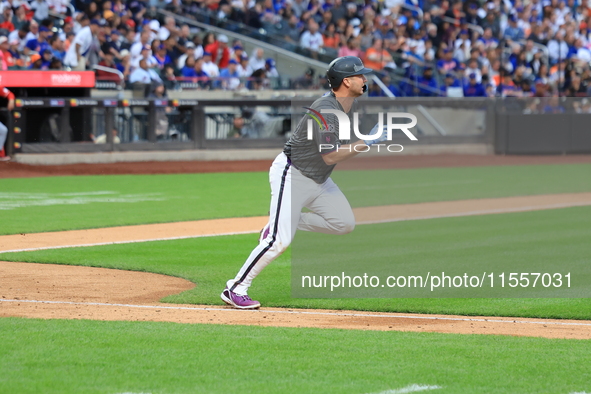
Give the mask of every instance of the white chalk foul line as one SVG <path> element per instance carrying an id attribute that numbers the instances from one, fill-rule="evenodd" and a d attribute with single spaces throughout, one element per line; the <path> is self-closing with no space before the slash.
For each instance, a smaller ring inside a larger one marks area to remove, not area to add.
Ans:
<path id="1" fill-rule="evenodd" d="M 122 244 L 149 242 L 160 241 L 177 240 L 194 238 L 209 237 L 232 235 L 237 235 L 258 233 L 259 229 L 255 231 L 229 232 L 212 234 L 194 235 L 171 237 L 154 238 L 135 240 L 119 241 L 96 243 L 54 246 L 48 246 L 33 248 L 29 248 L 19 249 L 0 251 L 0 254 L 4 253 L 21 252 L 55 249 L 98 246 Z"/>
<path id="2" fill-rule="evenodd" d="M 316 315 L 322 316 L 357 317 L 395 318 L 402 319 L 438 320 L 447 321 L 484 322 L 502 323 L 533 324 L 568 326 L 587 326 L 591 327 L 591 323 L 532 321 L 491 319 L 479 318 L 459 318 L 447 317 L 400 315 L 374 314 L 331 312 L 322 312 L 291 310 L 243 310 L 227 308 L 205 307 L 189 307 L 158 305 L 143 305 L 108 303 L 81 302 L 61 301 L 27 300 L 10 299 L 0 299 L 0 302 L 23 303 L 58 304 L 71 305 L 79 305 L 98 306 L 155 309 L 185 310 L 251 313 L 288 314 Z"/>
<path id="3" fill-rule="evenodd" d="M 398 389 L 393 389 L 384 391 L 376 394 L 404 394 L 425 391 L 440 389 L 442 388 L 441 386 L 433 385 L 423 385 L 414 384 Z"/>

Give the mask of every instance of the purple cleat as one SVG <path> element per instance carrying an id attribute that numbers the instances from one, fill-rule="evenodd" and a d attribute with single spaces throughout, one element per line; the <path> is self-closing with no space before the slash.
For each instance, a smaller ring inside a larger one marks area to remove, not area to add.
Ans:
<path id="1" fill-rule="evenodd" d="M 241 309 L 256 309 L 260 307 L 260 303 L 251 299 L 248 295 L 239 295 L 235 293 L 226 287 L 221 294 L 221 299 L 227 304 L 236 308 Z"/>

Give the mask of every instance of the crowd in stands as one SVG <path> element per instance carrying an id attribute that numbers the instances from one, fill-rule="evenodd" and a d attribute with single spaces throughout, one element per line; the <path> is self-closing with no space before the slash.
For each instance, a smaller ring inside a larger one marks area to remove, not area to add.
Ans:
<path id="1" fill-rule="evenodd" d="M 179 82 L 190 82 L 203 89 L 260 89 L 270 87 L 269 80 L 280 76 L 274 62 L 260 47 L 247 55 L 240 40 L 231 40 L 225 35 L 193 30 L 187 24 L 179 25 L 172 16 L 160 20 L 155 12 L 157 6 L 191 19 L 206 12 L 219 20 L 233 21 L 276 38 L 276 45 L 323 60 L 339 56 L 352 55 L 361 57 L 367 66 L 376 70 L 385 86 L 396 96 L 512 97 L 589 96 L 591 85 L 591 1 L 587 0 L 392 0 L 347 2 L 343 0 L 151 0 L 147 1 L 131 0 L 78 1 L 71 7 L 68 0 L 6 0 L 0 4 L 0 69 L 92 69 L 96 65 L 101 66 L 97 73 L 99 79 L 117 81 L 121 77 L 109 71 L 117 69 L 128 83 L 161 83 L 169 89 L 179 86 Z M 310 69 L 292 85 L 297 88 L 321 87 L 323 82 L 314 77 L 314 70 Z M 381 96 L 385 94 L 380 86 L 370 86 L 370 96 Z"/>

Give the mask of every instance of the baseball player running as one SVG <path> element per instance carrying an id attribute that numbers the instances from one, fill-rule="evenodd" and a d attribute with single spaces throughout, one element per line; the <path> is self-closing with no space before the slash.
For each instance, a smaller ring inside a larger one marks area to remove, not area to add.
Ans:
<path id="1" fill-rule="evenodd" d="M 332 234 L 345 234 L 353 231 L 355 224 L 354 215 L 347 199 L 330 177 L 336 164 L 357 155 L 355 145 L 371 145 L 386 139 L 386 133 L 372 141 L 361 140 L 354 142 L 338 139 L 338 118 L 331 114 L 323 114 L 326 121 L 325 127 L 314 124 L 313 138 L 309 141 L 307 131 L 307 120 L 311 118 L 306 115 L 300 121 L 292 135 L 272 164 L 269 175 L 271 189 L 270 220 L 263 229 L 258 244 L 248 257 L 235 278 L 229 280 L 221 295 L 222 300 L 233 307 L 241 309 L 255 309 L 260 307 L 260 303 L 250 298 L 247 293 L 255 277 L 272 261 L 287 249 L 294 237 L 296 230 L 311 231 Z M 367 90 L 365 75 L 373 71 L 364 66 L 359 58 L 352 56 L 347 56 L 334 59 L 326 72 L 332 91 L 312 103 L 309 114 L 318 113 L 323 109 L 340 110 L 349 117 L 352 125 L 353 107 L 357 98 Z M 304 207 L 311 212 L 301 212 Z M 371 134 L 378 129 L 376 124 Z"/>

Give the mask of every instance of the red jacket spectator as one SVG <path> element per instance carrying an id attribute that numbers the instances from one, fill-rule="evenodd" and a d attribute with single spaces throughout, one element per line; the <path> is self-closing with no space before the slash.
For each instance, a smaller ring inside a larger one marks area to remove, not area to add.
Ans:
<path id="1" fill-rule="evenodd" d="M 213 43 L 206 46 L 204 51 L 212 54 L 212 62 L 217 64 L 219 69 L 223 69 L 227 68 L 230 58 L 230 52 L 228 46 L 228 38 L 224 35 L 219 35 L 218 40 Z"/>

